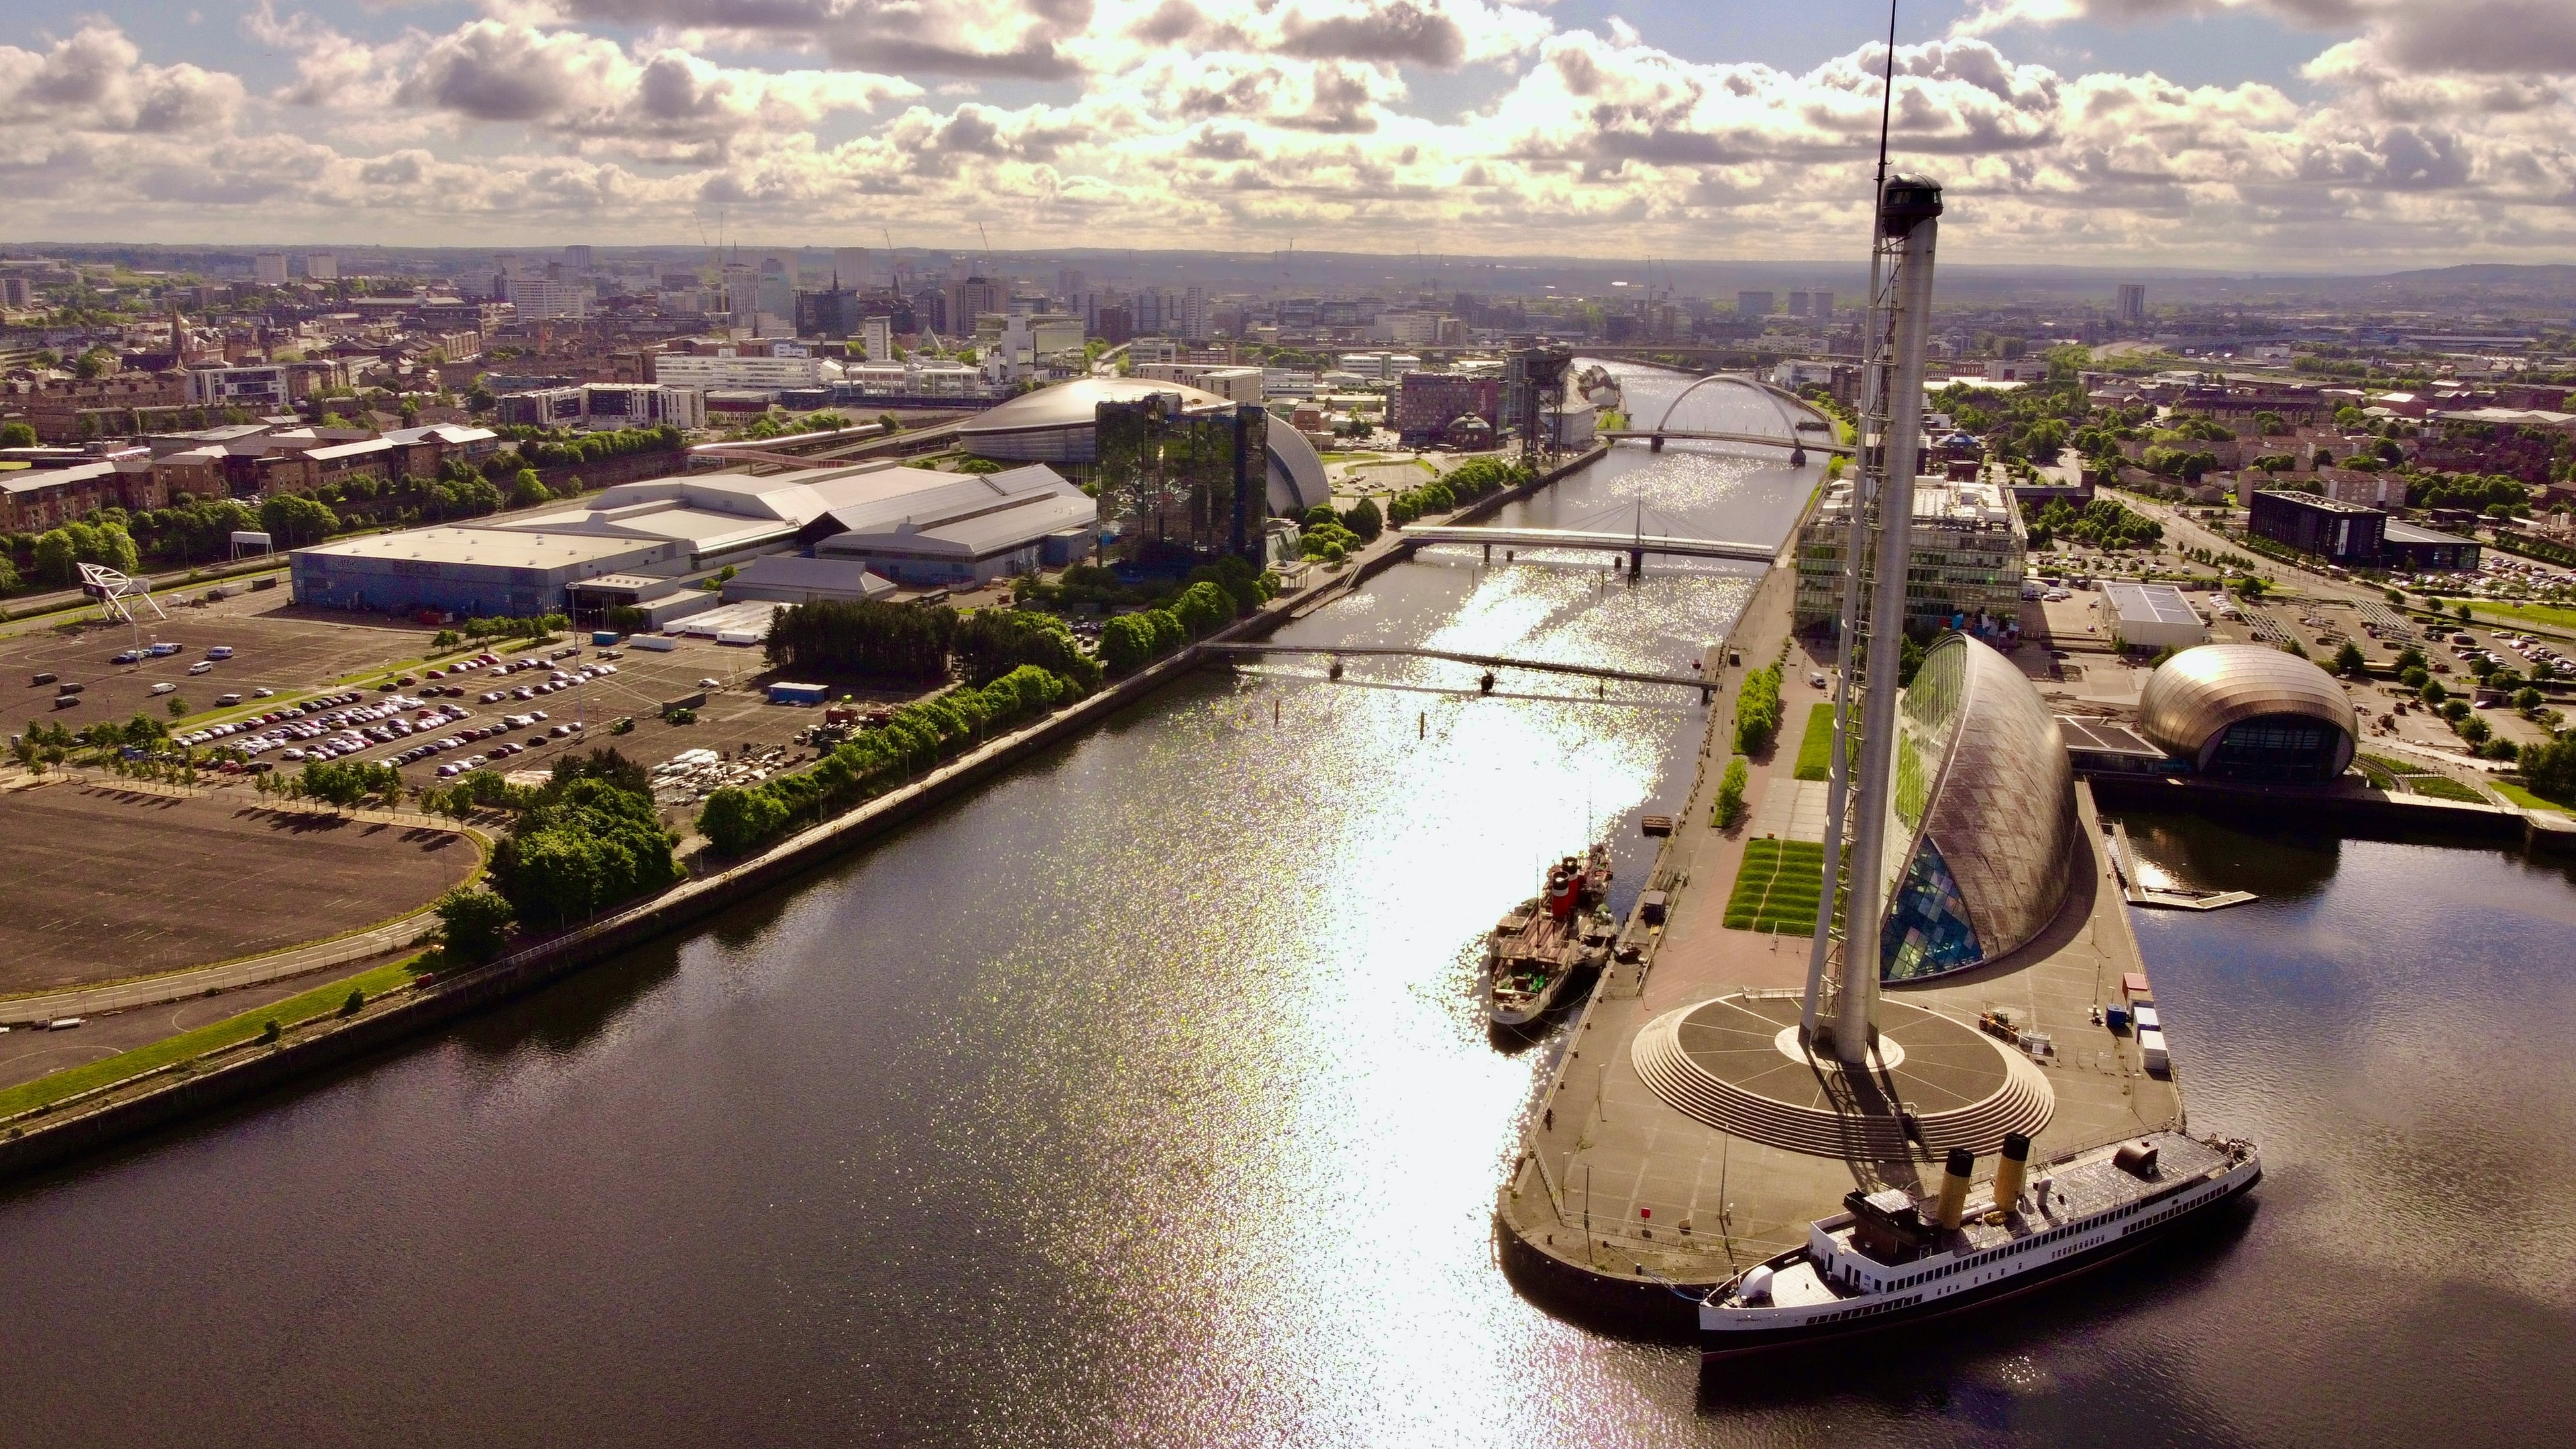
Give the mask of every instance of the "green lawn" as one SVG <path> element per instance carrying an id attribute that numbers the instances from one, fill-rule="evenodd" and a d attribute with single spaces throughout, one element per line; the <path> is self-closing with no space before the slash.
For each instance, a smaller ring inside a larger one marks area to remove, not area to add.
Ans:
<path id="1" fill-rule="evenodd" d="M 266 1022 L 274 1020 L 284 1027 L 338 1011 L 353 988 L 364 990 L 370 999 L 411 982 L 417 957 L 384 966 L 112 1057 L 70 1068 L 0 1092 L 0 1119 L 136 1075 L 258 1038 Z"/>
<path id="2" fill-rule="evenodd" d="M 1747 842 L 1744 858 L 1727 904 L 1724 923 L 1728 928 L 1783 934 L 1811 934 L 1823 884 L 1822 846 L 1817 842 L 1787 841 L 1767 837 Z"/>
<path id="3" fill-rule="evenodd" d="M 2493 786 L 2498 792 L 2517 805 L 2527 809 L 2547 810 L 2562 813 L 2570 813 L 2569 808 L 2538 796 L 2522 786 L 2503 781 L 2494 781 Z"/>
<path id="4" fill-rule="evenodd" d="M 1829 780 L 1833 737 L 1833 705 L 1829 702 L 1823 702 L 1810 707 L 1797 758 L 1794 777 L 1799 780 Z"/>
<path id="5" fill-rule="evenodd" d="M 2490 803 L 2474 787 L 2446 776 L 2436 775 L 2405 776 L 2404 783 L 2413 792 L 2434 798 L 2465 803 L 2483 804 Z"/>
<path id="6" fill-rule="evenodd" d="M 2505 602 L 2475 601 L 2470 605 L 2474 614 L 2483 616 L 2576 631 L 2576 608 L 2560 606 Z"/>

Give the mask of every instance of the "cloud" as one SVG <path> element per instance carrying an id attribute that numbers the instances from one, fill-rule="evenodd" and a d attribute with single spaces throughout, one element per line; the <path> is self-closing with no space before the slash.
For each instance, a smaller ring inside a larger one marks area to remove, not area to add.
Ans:
<path id="1" fill-rule="evenodd" d="M 1842 253 L 1861 233 L 1882 103 L 1882 48 L 1872 44 L 1803 67 L 1682 58 L 1625 22 L 1568 30 L 1540 6 L 1462 0 L 485 0 L 482 19 L 361 39 L 272 2 L 242 23 L 294 73 L 262 97 L 220 71 L 146 62 L 135 38 L 103 19 L 34 49 L 0 48 L 0 181 L 23 235 L 321 231 L 429 241 L 570 231 L 676 241 L 691 208 L 724 204 L 740 226 L 872 227 L 893 207 L 915 233 L 959 235 L 984 222 L 1000 245 L 1083 244 L 1144 234 L 1167 246 L 1265 245 L 1285 230 L 1355 249 L 1760 255 Z M 2327 266 L 2368 258 L 2563 257 L 2576 243 L 2576 111 L 2541 14 L 2525 57 L 2498 56 L 2483 39 L 2435 36 L 2384 0 L 2015 0 L 1986 6 L 1941 40 L 1898 47 L 1891 137 L 1899 164 L 1941 179 L 1952 199 L 1947 251 L 1976 260 L 2102 258 Z M 2149 24 L 2180 14 L 2247 8 L 2320 29 L 2301 95 L 2267 84 L 2195 85 L 2109 68 L 2063 70 L 2017 58 L 1997 15 Z M 1442 69 L 1471 72 L 1437 93 L 1485 97 L 1435 118 L 1414 102 L 1414 82 Z M 2523 0 L 2457 0 L 2495 26 Z M 1010 75 L 1044 75 L 1046 88 L 986 83 Z"/>

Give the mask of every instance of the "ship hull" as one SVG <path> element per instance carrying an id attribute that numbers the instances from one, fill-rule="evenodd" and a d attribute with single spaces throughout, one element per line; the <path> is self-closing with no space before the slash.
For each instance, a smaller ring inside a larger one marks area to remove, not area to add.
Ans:
<path id="1" fill-rule="evenodd" d="M 1853 1300 L 1851 1310 L 1856 1316 L 1829 1323 L 1808 1323 L 1779 1327 L 1701 1328 L 1699 1335 L 1703 1364 L 1717 1364 L 1746 1358 L 1793 1355 L 1814 1348 L 1981 1309 L 2028 1294 L 2113 1263 L 2170 1238 L 2177 1231 L 2201 1222 L 2260 1183 L 2260 1164 L 2249 1164 L 2245 1170 L 2230 1174 L 2218 1192 L 2169 1219 L 2074 1254 L 1982 1284 L 1928 1300 L 1907 1302 L 1905 1293 L 1884 1296 L 1882 1301 Z"/>

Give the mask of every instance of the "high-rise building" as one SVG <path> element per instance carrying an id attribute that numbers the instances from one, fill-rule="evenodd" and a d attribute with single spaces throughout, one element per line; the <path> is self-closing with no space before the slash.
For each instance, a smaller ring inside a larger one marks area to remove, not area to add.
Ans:
<path id="1" fill-rule="evenodd" d="M 1809 309 L 1806 316 L 1820 328 L 1830 324 L 1833 317 L 1835 294 L 1828 290 L 1811 290 L 1809 294 Z"/>
<path id="2" fill-rule="evenodd" d="M 871 363 L 889 363 L 893 361 L 893 332 L 891 318 L 884 316 L 872 316 L 864 319 L 863 328 L 865 359 Z"/>
<path id="3" fill-rule="evenodd" d="M 287 282 L 288 268 L 288 258 L 283 252 L 262 252 L 254 256 L 254 279 L 260 286 L 282 286 Z"/>
<path id="4" fill-rule="evenodd" d="M 1767 291 L 1738 291 L 1737 313 L 1747 316 L 1767 316 L 1772 312 L 1775 299 L 1774 293 Z"/>
<path id="5" fill-rule="evenodd" d="M 869 283 L 869 249 L 864 247 L 839 247 L 832 250 L 832 265 L 835 275 L 835 285 L 855 291 L 865 291 Z"/>
<path id="6" fill-rule="evenodd" d="M 1811 293 L 1805 290 L 1793 290 L 1788 293 L 1786 312 L 1789 317 L 1804 318 L 1808 315 Z"/>
<path id="7" fill-rule="evenodd" d="M 313 280 L 337 280 L 340 274 L 335 254 L 327 252 L 315 252 L 304 255 L 305 276 Z"/>
<path id="8" fill-rule="evenodd" d="M 1194 285 L 1186 288 L 1180 322 L 1180 330 L 1184 341 L 1206 341 L 1211 335 L 1209 312 L 1205 295 L 1202 287 Z"/>
<path id="9" fill-rule="evenodd" d="M 502 279 L 503 298 L 514 305 L 522 319 L 579 318 L 588 316 L 591 287 L 586 283 L 538 278 L 506 278 Z"/>
<path id="10" fill-rule="evenodd" d="M 1005 312 L 1008 296 L 1007 287 L 981 276 L 972 275 L 950 281 L 947 288 L 947 327 L 958 336 L 972 335 L 982 314 Z"/>
<path id="11" fill-rule="evenodd" d="M 2146 297 L 2144 284 L 2126 283 L 2118 285 L 2116 310 L 2117 320 L 2125 324 L 2138 324 L 2146 321 Z"/>
<path id="12" fill-rule="evenodd" d="M 1081 299 L 1086 295 L 1086 277 L 1080 269 L 1062 268 L 1057 273 L 1055 295 L 1073 309 L 1081 310 Z"/>
<path id="13" fill-rule="evenodd" d="M 587 275 L 593 270 L 594 262 L 592 246 L 576 244 L 565 246 L 562 250 L 562 262 L 566 268 L 578 274 Z"/>

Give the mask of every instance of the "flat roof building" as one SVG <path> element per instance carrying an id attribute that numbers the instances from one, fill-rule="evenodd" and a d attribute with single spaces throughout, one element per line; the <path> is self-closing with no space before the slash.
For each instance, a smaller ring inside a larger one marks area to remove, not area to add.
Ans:
<path id="1" fill-rule="evenodd" d="M 2387 515 L 2379 509 L 2296 492 L 2270 490 L 2255 492 L 2249 503 L 2249 529 L 2255 534 L 2340 565 L 2369 565 L 2379 558 Z"/>
<path id="2" fill-rule="evenodd" d="M 2480 566 L 2482 545 L 2475 541 L 2391 518 L 2383 527 L 2381 563 L 2390 569 L 2417 572 L 2475 572 Z"/>
<path id="3" fill-rule="evenodd" d="M 529 617 L 565 610 L 567 587 L 587 577 L 630 572 L 665 574 L 686 557 L 681 545 L 667 541 L 469 527 L 434 527 L 344 539 L 298 550 L 290 555 L 290 577 L 295 602 L 312 606 L 399 612 L 428 609 L 468 616 Z"/>
<path id="4" fill-rule="evenodd" d="M 2000 485 L 1976 481 L 1944 482 L 1918 477 L 1913 490 L 1914 523 L 1906 605 L 1907 623 L 1915 628 L 2006 630 L 2017 623 L 2028 544 L 2020 515 Z M 1849 533 L 1852 485 L 1836 483 L 1802 531 L 1798 551 L 1795 627 L 1802 632 L 1833 631 L 1841 618 L 1843 560 Z"/>
<path id="5" fill-rule="evenodd" d="M 2108 581 L 2100 586 L 2115 638 L 2128 647 L 2148 649 L 2187 648 L 2206 642 L 2206 623 L 2177 587 L 2167 584 Z"/>

